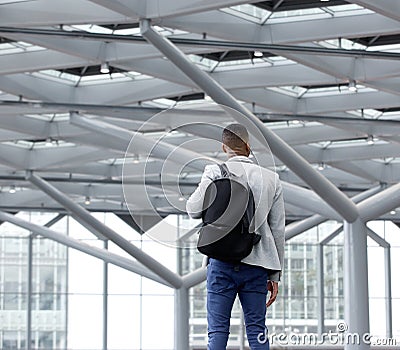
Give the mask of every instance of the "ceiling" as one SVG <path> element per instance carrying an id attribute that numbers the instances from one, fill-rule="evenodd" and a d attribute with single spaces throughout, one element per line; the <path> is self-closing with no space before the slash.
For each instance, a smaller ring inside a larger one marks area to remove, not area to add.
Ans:
<path id="1" fill-rule="evenodd" d="M 230 122 L 204 93 L 158 51 L 140 37 L 139 18 L 150 18 L 157 31 L 172 39 L 193 39 L 193 44 L 177 45 L 196 64 L 206 71 L 334 184 L 350 196 L 378 185 L 389 186 L 400 181 L 400 8 L 398 2 L 389 0 L 376 1 L 368 0 L 345 1 L 295 0 L 246 1 L 234 0 L 194 1 L 189 7 L 184 0 L 159 1 L 155 0 L 73 0 L 67 1 L 33 0 L 29 1 L 0 1 L 0 209 L 14 212 L 20 210 L 63 210 L 59 205 L 25 179 L 25 170 L 32 170 L 88 209 L 94 211 L 113 211 L 125 216 L 127 209 L 121 184 L 125 154 L 129 141 L 118 136 L 118 132 L 141 130 L 142 135 L 150 140 L 169 134 L 163 141 L 215 158 L 225 159 L 213 142 L 205 142 L 200 146 L 186 146 L 196 133 L 186 130 L 171 133 L 171 128 L 186 123 L 200 122 L 224 125 Z M 139 195 L 131 206 L 137 214 L 150 214 L 152 204 L 162 215 L 178 211 L 164 197 L 159 181 L 163 160 L 152 156 L 145 170 L 147 154 L 139 148 L 129 154 L 130 189 L 139 191 L 145 179 L 148 183 L 149 204 Z M 194 189 L 202 174 L 199 170 L 189 168 L 180 173 L 172 169 L 166 176 L 180 182 L 181 194 L 171 189 L 171 197 L 178 201 L 188 196 Z M 283 181 L 305 187 L 305 183 L 276 158 L 275 165 Z M 71 122 L 71 112 L 98 124 L 110 132 L 99 133 Z M 292 220 L 313 214 L 298 203 L 287 203 L 287 218 Z M 154 114 L 172 107 L 167 117 L 147 122 Z M 297 51 L 296 48 L 331 49 L 327 53 Z M 400 209 L 394 214 L 386 214 L 387 218 L 400 218 Z M 253 44 L 266 44 L 262 49 L 248 49 Z M 262 157 L 264 150 L 255 146 L 255 154 Z M 101 65 L 107 65 L 110 73 L 101 73 Z M 356 84 L 356 92 L 348 88 L 351 83 Z M 226 42 L 235 43 L 235 47 L 227 48 Z M 286 51 L 279 50 L 278 45 L 286 45 Z M 201 45 L 205 39 L 215 43 Z"/>

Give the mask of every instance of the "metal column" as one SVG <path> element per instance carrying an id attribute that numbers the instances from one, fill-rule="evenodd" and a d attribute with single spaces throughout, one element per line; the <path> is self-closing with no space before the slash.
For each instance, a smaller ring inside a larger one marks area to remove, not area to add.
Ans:
<path id="1" fill-rule="evenodd" d="M 355 349 L 362 350 L 369 349 L 369 345 L 365 344 L 362 340 L 363 335 L 369 332 L 369 303 L 368 286 L 367 229 L 365 223 L 358 219 L 352 223 L 344 222 L 344 249 L 345 257 L 344 261 L 345 265 L 344 272 L 345 280 L 344 287 L 345 317 L 348 327 L 348 332 L 358 334 L 360 338 L 360 344 L 345 344 L 345 350 Z"/>
<path id="2" fill-rule="evenodd" d="M 189 350 L 189 291 L 186 287 L 182 286 L 181 288 L 175 289 L 175 338 L 174 336 L 175 345 L 174 350 Z"/>
<path id="3" fill-rule="evenodd" d="M 324 246 L 321 244 L 317 244 L 317 259 L 318 263 L 317 270 L 317 279 L 318 301 L 318 313 L 317 317 L 318 321 L 317 329 L 320 336 L 324 331 L 325 326 L 324 321 L 324 304 L 325 306 L 324 299 L 324 272 L 323 255 L 324 257 L 323 250 Z"/>
<path id="4" fill-rule="evenodd" d="M 393 337 L 392 326 L 392 304 L 391 281 L 391 255 L 390 246 L 384 248 L 385 270 L 385 295 L 386 317 L 386 335 L 389 339 Z"/>
<path id="5" fill-rule="evenodd" d="M 30 234 L 28 241 L 28 256 L 27 287 L 27 318 L 26 341 L 26 350 L 32 350 L 32 293 L 33 287 L 32 289 L 33 271 L 33 234 Z"/>
<path id="6" fill-rule="evenodd" d="M 108 348 L 108 264 L 105 260 L 103 263 L 103 345 L 103 350 L 107 350 Z M 106 239 L 104 242 L 104 249 L 108 251 L 108 242 Z"/>

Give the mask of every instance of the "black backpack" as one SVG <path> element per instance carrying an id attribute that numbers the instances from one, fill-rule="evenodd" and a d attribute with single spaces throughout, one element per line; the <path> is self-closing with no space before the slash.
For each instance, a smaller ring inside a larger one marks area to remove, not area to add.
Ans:
<path id="1" fill-rule="evenodd" d="M 228 262 L 239 262 L 250 254 L 254 245 L 260 241 L 261 236 L 255 233 L 253 220 L 255 209 L 253 193 L 245 180 L 229 172 L 225 164 L 219 165 L 221 172 L 221 177 L 214 180 L 207 188 L 205 194 L 203 203 L 202 218 L 203 224 L 199 231 L 199 237 L 197 245 L 198 250 L 203 254 L 213 258 Z"/>

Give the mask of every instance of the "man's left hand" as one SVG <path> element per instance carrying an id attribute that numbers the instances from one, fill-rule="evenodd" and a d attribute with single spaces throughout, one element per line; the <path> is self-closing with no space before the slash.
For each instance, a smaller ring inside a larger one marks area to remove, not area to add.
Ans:
<path id="1" fill-rule="evenodd" d="M 276 300 L 278 293 L 278 282 L 274 281 L 268 281 L 267 286 L 268 291 L 271 293 L 270 296 L 270 297 L 266 304 L 266 307 L 268 307 Z"/>

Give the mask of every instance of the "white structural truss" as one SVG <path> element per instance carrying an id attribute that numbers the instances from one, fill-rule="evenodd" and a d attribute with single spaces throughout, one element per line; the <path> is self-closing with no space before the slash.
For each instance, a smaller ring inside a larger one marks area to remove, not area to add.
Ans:
<path id="1" fill-rule="evenodd" d="M 288 239 L 330 218 L 344 222 L 346 260 L 345 307 L 350 332 L 368 332 L 367 221 L 378 218 L 400 221 L 400 119 L 400 0 L 334 0 L 321 2 L 317 0 L 282 1 L 198 0 L 48 0 L 18 1 L 0 1 L 0 220 L 9 222 L 172 287 L 176 291 L 176 350 L 188 350 L 188 289 L 205 279 L 203 268 L 183 277 L 169 270 L 90 215 L 90 211 L 110 211 L 123 215 L 129 214 L 128 205 L 143 220 L 154 220 L 153 208 L 162 208 L 161 215 L 180 212 L 164 197 L 159 174 L 179 181 L 180 187 L 168 186 L 169 196 L 178 201 L 191 194 L 198 182 L 205 163 L 222 161 L 225 157 L 217 146 L 221 127 L 233 121 L 213 101 L 240 111 L 262 134 L 276 158 L 272 161 L 260 139 L 254 139 L 253 150 L 264 166 L 275 168 L 283 182 L 288 220 L 296 221 L 287 226 Z M 113 241 L 136 260 L 111 255 L 106 250 L 85 246 L 46 228 L 31 225 L 6 213 L 23 210 L 54 210 L 72 215 L 100 239 Z M 125 183 L 133 192 L 148 184 L 147 199 L 139 194 L 132 203 L 126 203 L 122 187 L 124 158 L 131 138 L 135 133 L 139 140 L 129 159 L 129 178 Z M 162 164 L 170 151 L 170 159 L 177 164 L 189 163 L 191 158 L 199 158 L 179 175 L 171 168 L 166 174 Z M 189 143 L 194 136 L 211 139 L 199 145 Z M 150 146 L 161 135 L 166 135 L 154 150 Z M 165 116 L 145 123 L 161 111 Z"/>

